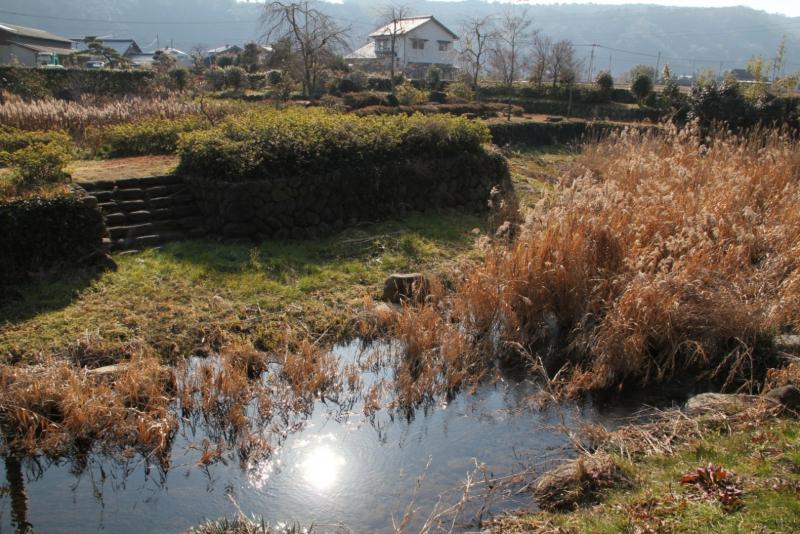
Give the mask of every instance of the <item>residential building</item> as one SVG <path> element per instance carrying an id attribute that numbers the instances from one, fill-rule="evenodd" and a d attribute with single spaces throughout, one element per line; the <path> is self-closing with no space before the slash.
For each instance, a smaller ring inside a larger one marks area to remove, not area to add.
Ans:
<path id="1" fill-rule="evenodd" d="M 447 78 L 454 73 L 456 56 L 454 46 L 458 36 L 441 23 L 433 15 L 400 19 L 380 27 L 370 34 L 368 43 L 352 53 L 345 56 L 345 60 L 370 70 L 389 69 L 392 52 L 392 39 L 394 39 L 394 59 L 396 69 L 416 78 L 422 76 L 432 66 L 440 67 Z"/>
<path id="2" fill-rule="evenodd" d="M 4 23 L 0 21 L 0 64 L 6 64 L 17 63 L 22 65 L 33 66 L 50 64 L 55 56 L 61 62 L 75 51 L 72 40 L 42 30 Z"/>

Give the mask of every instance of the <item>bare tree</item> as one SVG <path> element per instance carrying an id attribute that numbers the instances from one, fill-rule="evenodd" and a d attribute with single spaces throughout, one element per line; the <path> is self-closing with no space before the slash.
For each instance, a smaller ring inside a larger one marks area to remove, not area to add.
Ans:
<path id="1" fill-rule="evenodd" d="M 527 7 L 520 10 L 508 8 L 501 18 L 500 23 L 492 52 L 492 65 L 504 84 L 511 87 L 518 76 L 519 65 L 526 45 L 531 37 L 538 32 L 530 30 L 532 24 Z"/>
<path id="2" fill-rule="evenodd" d="M 492 16 L 484 17 L 473 17 L 466 20 L 463 25 L 462 55 L 466 60 L 472 79 L 472 86 L 475 93 L 476 100 L 479 99 L 479 83 L 480 75 L 485 63 L 487 50 L 491 41 L 496 38 L 496 32 L 494 26 L 494 21 Z"/>
<path id="3" fill-rule="evenodd" d="M 573 81 L 577 73 L 578 65 L 575 56 L 575 49 L 573 43 L 568 40 L 562 40 L 555 43 L 552 47 L 549 64 L 549 71 L 553 84 L 555 88 L 559 82 L 568 81 Z"/>
<path id="4" fill-rule="evenodd" d="M 347 48 L 346 34 L 350 29 L 338 26 L 333 19 L 315 7 L 315 2 L 297 2 L 273 1 L 266 4 L 262 17 L 267 42 L 283 39 L 289 39 L 301 59 L 303 75 L 302 86 L 304 96 L 310 97 L 316 88 L 319 71 L 325 57 Z"/>
<path id="5" fill-rule="evenodd" d="M 534 36 L 533 43 L 532 74 L 531 79 L 537 86 L 541 87 L 549 66 L 551 51 L 553 43 L 550 37 L 538 33 Z"/>
<path id="6" fill-rule="evenodd" d="M 397 59 L 397 55 L 396 51 L 398 38 L 403 34 L 403 30 L 402 19 L 409 17 L 409 8 L 392 4 L 385 7 L 381 12 L 382 28 L 382 36 L 376 39 L 376 55 L 383 54 L 388 58 L 389 62 L 390 85 L 392 94 L 395 92 L 395 79 Z M 380 46 L 382 50 L 377 49 Z"/>
<path id="7" fill-rule="evenodd" d="M 527 8 L 516 10 L 509 7 L 501 18 L 491 57 L 492 66 L 508 89 L 509 100 L 507 118 L 511 121 L 511 95 L 513 88 L 513 84 L 517 77 L 525 46 L 530 38 L 538 32 L 530 30 L 532 23 Z"/>

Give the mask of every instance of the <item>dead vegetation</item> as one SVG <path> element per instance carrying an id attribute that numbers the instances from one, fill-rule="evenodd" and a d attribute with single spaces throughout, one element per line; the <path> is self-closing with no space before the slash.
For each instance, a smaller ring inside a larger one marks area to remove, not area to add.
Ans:
<path id="1" fill-rule="evenodd" d="M 85 96 L 76 101 L 69 101 L 57 99 L 44 99 L 27 101 L 5 92 L 0 104 L 0 124 L 26 130 L 65 130 L 77 139 L 82 138 L 87 129 L 107 126 L 151 118 L 175 119 L 187 116 L 209 116 L 213 119 L 218 119 L 237 107 L 233 104 L 216 102 L 212 105 L 199 103 L 183 98 L 172 96 L 161 98 L 140 97 L 130 96 L 123 98 L 104 98 Z"/>
<path id="2" fill-rule="evenodd" d="M 496 247 L 481 266 L 466 273 L 454 292 L 420 306 L 404 310 L 393 331 L 405 344 L 409 361 L 418 361 L 420 352 L 439 357 L 458 349 L 460 370 L 480 374 L 493 361 L 515 361 L 532 366 L 541 363 L 550 378 L 557 374 L 562 390 L 572 394 L 663 382 L 691 368 L 697 377 L 717 381 L 722 388 L 758 390 L 771 363 L 770 340 L 775 333 L 796 328 L 800 319 L 800 195 L 798 142 L 779 132 L 758 132 L 745 139 L 725 132 L 704 140 L 693 127 L 660 135 L 624 132 L 585 148 L 572 170 L 564 175 L 558 195 L 539 206 L 513 245 Z"/>

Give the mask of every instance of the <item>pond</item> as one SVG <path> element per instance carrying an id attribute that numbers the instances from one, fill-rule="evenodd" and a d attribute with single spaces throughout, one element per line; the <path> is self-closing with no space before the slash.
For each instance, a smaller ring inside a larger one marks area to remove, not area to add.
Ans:
<path id="1" fill-rule="evenodd" d="M 541 410 L 532 399 L 540 388 L 531 380 L 502 374 L 497 380 L 405 413 L 383 409 L 366 416 L 362 400 L 338 405 L 330 400 L 316 402 L 312 413 L 274 445 L 269 457 L 244 469 L 232 454 L 211 465 L 199 466 L 206 430 L 185 420 L 172 445 L 169 467 L 164 470 L 153 469 L 140 456 L 123 461 L 98 454 L 82 459 L 45 464 L 6 459 L 6 486 L 0 496 L 0 534 L 20 531 L 30 524 L 37 533 L 138 532 L 180 533 L 206 520 L 243 513 L 275 524 L 314 526 L 314 532 L 394 532 L 394 525 L 404 524 L 408 533 L 454 526 L 456 531 L 476 527 L 491 514 L 533 505 L 528 487 L 543 470 L 574 453 L 564 430 L 584 420 L 612 427 L 639 408 L 639 401 L 605 408 L 589 403 L 552 405 Z M 393 350 L 390 345 L 366 348 L 354 343 L 333 349 L 340 363 L 357 362 L 369 352 Z M 366 387 L 382 378 L 388 371 L 363 372 L 360 379 Z"/>

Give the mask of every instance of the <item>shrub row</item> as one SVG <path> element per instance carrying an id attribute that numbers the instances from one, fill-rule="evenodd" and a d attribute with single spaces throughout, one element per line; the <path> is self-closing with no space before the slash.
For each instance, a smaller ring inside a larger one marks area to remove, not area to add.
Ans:
<path id="1" fill-rule="evenodd" d="M 565 122 L 547 123 L 526 121 L 524 122 L 497 122 L 489 125 L 493 142 L 499 146 L 511 144 L 540 145 L 554 145 L 575 143 L 581 141 L 596 140 L 613 131 L 623 129 L 619 124 L 596 122 Z M 654 126 L 640 126 L 633 129 L 642 131 L 657 128 Z"/>
<path id="2" fill-rule="evenodd" d="M 397 114 L 412 115 L 416 113 L 428 114 L 447 113 L 454 115 L 468 115 L 483 119 L 495 117 L 508 112 L 508 105 L 497 103 L 465 103 L 463 104 L 433 104 L 409 106 L 370 106 L 355 111 L 354 113 L 359 116 L 380 115 L 399 115 Z M 521 116 L 525 111 L 519 106 L 511 105 L 512 116 Z"/>
<path id="3" fill-rule="evenodd" d="M 498 84 L 494 85 L 481 85 L 478 92 L 482 98 L 506 98 L 511 97 L 529 99 L 538 99 L 568 101 L 571 99 L 574 103 L 580 103 L 593 104 L 606 102 L 629 103 L 636 103 L 637 99 L 629 90 L 616 88 L 606 92 L 595 86 L 576 86 L 570 87 L 562 85 L 555 86 L 549 85 L 538 86 L 531 84 L 515 84 L 510 90 L 506 85 Z"/>
<path id="4" fill-rule="evenodd" d="M 34 273 L 41 273 L 65 266 L 88 264 L 103 257 L 103 238 L 107 232 L 101 214 L 95 203 L 73 193 L 49 198 L 39 198 L 9 201 L 0 201 L 0 249 L 0 284 L 13 284 L 24 280 Z"/>
<path id="5" fill-rule="evenodd" d="M 44 69 L 16 66 L 0 66 L 0 89 L 25 98 L 39 98 L 52 97 L 68 99 L 75 99 L 84 94 L 120 96 L 121 95 L 142 95 L 149 91 L 155 78 L 155 73 L 150 71 L 123 71 L 100 69 L 96 70 L 74 69 Z"/>
<path id="6" fill-rule="evenodd" d="M 482 145 L 490 139 L 487 127 L 474 121 L 445 115 L 434 116 L 412 115 L 360 117 L 317 109 L 258 112 L 239 118 L 231 118 L 218 128 L 184 135 L 180 143 L 181 162 L 179 171 L 185 174 L 209 226 L 227 236 L 268 236 L 301 238 L 322 235 L 353 221 L 379 219 L 407 210 L 429 210 L 457 208 L 473 211 L 485 209 L 491 186 L 508 183 L 508 168 L 503 157 L 487 151 Z"/>
<path id="7" fill-rule="evenodd" d="M 518 98 L 509 99 L 512 104 L 522 107 L 526 113 L 569 116 L 585 118 L 598 118 L 623 121 L 642 121 L 646 120 L 657 121 L 660 117 L 661 111 L 657 109 L 634 107 L 629 107 L 617 104 L 585 104 L 573 102 L 571 106 L 568 102 L 556 100 L 542 100 Z"/>
<path id="8" fill-rule="evenodd" d="M 489 141 L 489 133 L 484 125 L 462 118 L 446 116 L 428 117 L 418 114 L 411 116 L 383 116 L 361 117 L 318 109 L 291 109 L 284 111 L 259 111 L 226 119 L 219 127 L 187 134 L 179 142 L 182 172 L 212 176 L 231 181 L 253 180 L 277 175 L 288 176 L 312 172 L 328 172 L 334 168 L 342 168 L 361 163 L 379 164 L 422 154 L 447 155 L 463 151 L 480 151 L 482 144 Z"/>
<path id="9" fill-rule="evenodd" d="M 182 133 L 210 127 L 208 120 L 197 116 L 187 116 L 180 119 L 147 119 L 129 123 L 125 123 L 105 128 L 90 128 L 87 132 L 87 141 L 95 153 L 109 157 L 118 157 L 175 153 L 179 138 Z"/>
<path id="10" fill-rule="evenodd" d="M 0 164 L 4 162 L 4 157 L 11 153 L 24 149 L 30 146 L 44 145 L 55 143 L 64 146 L 68 146 L 72 143 L 70 136 L 65 132 L 59 130 L 43 131 L 27 131 L 5 126 L 0 128 Z"/>

